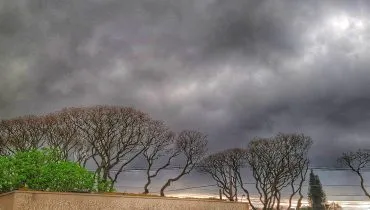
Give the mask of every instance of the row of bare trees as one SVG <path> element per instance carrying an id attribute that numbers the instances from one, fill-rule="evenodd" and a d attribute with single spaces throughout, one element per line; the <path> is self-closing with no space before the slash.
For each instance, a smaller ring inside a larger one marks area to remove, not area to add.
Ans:
<path id="1" fill-rule="evenodd" d="M 63 154 L 66 159 L 74 160 L 84 167 L 89 163 L 93 165 L 96 173 L 101 175 L 103 179 L 111 181 L 112 188 L 129 164 L 139 157 L 145 160 L 146 166 L 147 182 L 144 187 L 144 193 L 149 193 L 149 187 L 152 179 L 158 175 L 160 171 L 168 167 L 175 161 L 182 169 L 177 176 L 167 180 L 161 189 L 160 195 L 164 196 L 164 191 L 171 184 L 190 172 L 206 153 L 207 145 L 207 137 L 199 131 L 185 130 L 178 133 L 173 132 L 161 121 L 154 120 L 147 114 L 133 108 L 117 106 L 93 106 L 95 107 L 67 108 L 54 113 L 37 116 L 27 116 L 0 121 L 0 154 L 5 155 L 11 155 L 18 151 L 23 151 L 45 147 L 58 148 Z"/>
<path id="2" fill-rule="evenodd" d="M 149 187 L 155 177 L 163 170 L 176 163 L 179 167 L 179 173 L 166 181 L 161 189 L 160 194 L 164 197 L 164 191 L 173 183 L 196 168 L 201 172 L 209 174 L 216 182 L 226 197 L 231 201 L 237 201 L 238 189 L 243 191 L 252 208 L 256 209 L 250 196 L 250 190 L 245 181 L 249 177 L 253 178 L 260 202 L 265 209 L 280 208 L 282 192 L 287 190 L 291 192 L 289 199 L 289 207 L 292 205 L 293 197 L 298 196 L 297 206 L 300 207 L 302 199 L 302 186 L 306 178 L 309 164 L 308 151 L 312 144 L 311 138 L 302 134 L 279 134 L 270 138 L 254 138 L 246 148 L 230 149 L 204 157 L 207 150 L 207 137 L 203 133 L 192 130 L 185 130 L 178 133 L 172 132 L 164 122 L 152 119 L 149 115 L 133 108 L 117 106 L 94 106 L 79 108 L 67 108 L 60 111 L 44 115 L 34 116 L 26 116 L 0 121 L 0 155 L 11 155 L 18 151 L 23 151 L 45 147 L 58 148 L 63 154 L 65 159 L 69 159 L 77 162 L 86 168 L 87 164 L 94 166 L 95 173 L 102 175 L 103 179 L 111 181 L 112 187 L 126 168 L 138 158 L 144 160 L 146 167 L 146 181 L 143 194 L 149 193 Z M 370 152 L 365 150 L 346 153 L 338 160 L 341 164 L 349 168 L 359 176 L 362 190 L 370 198 L 369 194 L 365 187 L 362 172 L 370 163 Z M 247 175 L 248 170 L 252 175 Z"/>
<path id="3" fill-rule="evenodd" d="M 251 172 L 259 198 L 260 203 L 264 210 L 269 209 L 281 209 L 281 200 L 283 190 L 290 189 L 291 193 L 289 197 L 289 210 L 292 205 L 293 198 L 298 195 L 297 209 L 300 208 L 303 196 L 302 191 L 302 186 L 306 178 L 309 164 L 308 151 L 312 144 L 311 138 L 302 134 L 283 134 L 281 133 L 271 138 L 256 138 L 250 142 L 247 148 L 242 148 L 230 149 L 209 155 L 202 160 L 199 165 L 198 170 L 208 174 L 214 179 L 226 197 L 231 201 L 237 201 L 237 191 L 239 187 L 246 195 L 246 197 L 252 209 L 256 209 L 256 204 L 251 200 L 250 191 L 244 180 L 247 180 L 246 167 Z"/>

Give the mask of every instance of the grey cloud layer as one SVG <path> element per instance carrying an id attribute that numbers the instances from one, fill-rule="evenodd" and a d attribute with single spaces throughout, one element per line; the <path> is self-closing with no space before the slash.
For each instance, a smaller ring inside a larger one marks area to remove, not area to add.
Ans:
<path id="1" fill-rule="evenodd" d="M 263 1 L 232 0 L 228 1 L 214 0 L 132 0 L 46 1 L 26 0 L 10 1 L 0 0 L 0 117 L 10 117 L 27 113 L 36 113 L 52 111 L 67 106 L 99 104 L 112 104 L 133 105 L 150 113 L 157 118 L 167 120 L 175 129 L 186 128 L 197 128 L 209 133 L 212 151 L 228 147 L 246 145 L 247 140 L 255 135 L 268 136 L 280 131 L 287 132 L 303 132 L 313 137 L 316 142 L 312 155 L 315 165 L 325 164 L 321 159 L 326 158 L 326 163 L 331 164 L 343 149 L 359 147 L 367 142 L 370 110 L 369 36 L 368 7 L 365 1 Z M 345 29 L 341 29 L 342 16 L 355 18 Z M 363 28 L 356 27 L 358 20 L 362 20 Z M 331 18 L 337 26 L 331 26 Z"/>

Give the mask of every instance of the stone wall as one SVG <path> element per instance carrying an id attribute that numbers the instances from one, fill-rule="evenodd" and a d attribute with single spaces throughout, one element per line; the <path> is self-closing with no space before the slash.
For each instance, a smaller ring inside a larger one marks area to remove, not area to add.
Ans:
<path id="1" fill-rule="evenodd" d="M 189 199 L 171 198 L 153 197 L 127 196 L 116 194 L 95 194 L 73 193 L 36 192 L 34 191 L 15 191 L 15 192 L 3 195 L 0 195 L 0 206 L 3 205 L 2 210 L 83 210 L 154 210 L 235 210 L 248 210 L 248 205 L 245 203 L 235 203 L 223 201 L 200 199 Z"/>

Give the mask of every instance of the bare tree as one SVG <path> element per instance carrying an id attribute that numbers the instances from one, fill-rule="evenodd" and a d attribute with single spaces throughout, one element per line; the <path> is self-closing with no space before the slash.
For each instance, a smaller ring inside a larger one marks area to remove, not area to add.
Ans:
<path id="1" fill-rule="evenodd" d="M 299 209 L 301 205 L 301 202 L 303 198 L 302 192 L 302 188 L 303 184 L 306 179 L 307 171 L 308 171 L 309 163 L 308 152 L 312 144 L 311 138 L 302 134 L 279 134 L 277 137 L 279 141 L 283 142 L 286 148 L 284 151 L 286 155 L 286 159 L 284 164 L 291 168 L 289 172 L 290 180 L 290 185 L 292 192 L 290 196 L 289 195 L 289 199 L 288 210 L 292 205 L 292 201 L 294 197 L 298 192 L 299 198 L 297 202 L 297 209 Z"/>
<path id="2" fill-rule="evenodd" d="M 112 181 L 112 187 L 125 167 L 135 159 L 146 148 L 142 146 L 143 131 L 150 120 L 148 115 L 132 108 L 113 106 L 94 106 L 96 107 L 78 108 L 69 108 L 62 111 L 73 115 L 73 123 L 78 128 L 80 133 L 79 136 L 83 142 L 87 142 L 91 147 L 91 157 L 97 166 L 96 173 L 101 175 L 103 180 L 108 180 Z"/>
<path id="3" fill-rule="evenodd" d="M 304 169 L 304 164 L 302 164 L 302 160 L 307 158 L 307 154 L 312 142 L 311 138 L 303 135 L 304 134 L 285 134 L 279 133 L 278 135 L 272 138 L 257 138 L 251 141 L 248 147 L 247 159 L 250 167 L 251 167 L 253 176 L 256 182 L 255 186 L 260 196 L 259 197 L 264 209 L 272 209 L 276 204 L 276 209 L 280 209 L 281 195 L 281 191 L 295 181 L 296 181 L 299 175 Z"/>
<path id="4" fill-rule="evenodd" d="M 14 119 L 2 120 L 0 123 L 0 128 L 1 142 L 5 151 L 2 152 L 9 153 L 14 153 L 18 151 L 24 151 L 32 149 L 36 149 L 42 147 L 45 142 L 45 137 L 46 127 L 42 117 L 30 115 L 29 116 L 19 117 Z"/>
<path id="5" fill-rule="evenodd" d="M 172 159 L 179 155 L 180 151 L 174 147 L 175 134 L 169 130 L 169 129 L 163 122 L 159 121 L 151 121 L 148 125 L 148 127 L 145 131 L 143 146 L 145 148 L 142 154 L 147 164 L 146 171 L 147 181 L 144 186 L 144 190 L 143 194 L 148 194 L 149 190 L 148 188 L 151 183 L 152 178 L 156 177 L 160 171 L 170 166 Z M 153 170 L 154 163 L 157 163 L 157 169 Z M 162 165 L 159 163 L 163 161 Z"/>
<path id="6" fill-rule="evenodd" d="M 358 175 L 360 179 L 360 185 L 363 191 L 368 198 L 370 198 L 370 195 L 366 189 L 364 185 L 364 179 L 362 174 L 362 170 L 366 167 L 369 166 L 370 160 L 370 151 L 366 150 L 361 150 L 361 149 L 356 152 L 351 152 L 343 153 L 342 157 L 338 158 L 338 162 L 342 165 L 349 168 L 350 170 Z"/>
<path id="7" fill-rule="evenodd" d="M 170 186 L 173 182 L 177 181 L 185 175 L 190 173 L 194 168 L 201 160 L 205 154 L 207 150 L 207 136 L 200 132 L 196 131 L 189 130 L 185 130 L 180 133 L 176 139 L 176 150 L 180 151 L 180 152 L 184 158 L 185 163 L 183 164 L 181 172 L 177 176 L 173 178 L 168 179 L 162 187 L 160 191 L 160 195 L 164 197 L 164 192 L 166 188 Z"/>
<path id="8" fill-rule="evenodd" d="M 279 142 L 280 142 L 283 153 L 282 157 L 283 157 L 282 165 L 289 169 L 288 174 L 289 178 L 287 182 L 291 184 L 290 185 L 292 189 L 292 193 L 289 199 L 289 208 L 291 207 L 291 203 L 293 198 L 297 192 L 301 192 L 302 186 L 305 180 L 309 165 L 308 152 L 312 144 L 311 138 L 302 134 L 284 134 L 280 133 L 274 138 Z M 280 194 L 282 188 L 286 187 L 286 184 L 279 190 L 278 188 L 277 208 L 280 209 Z M 301 194 L 299 200 L 302 200 L 302 196 Z"/>
<path id="9" fill-rule="evenodd" d="M 210 155 L 202 160 L 197 168 L 200 172 L 209 174 L 216 182 L 218 187 L 222 190 L 222 192 L 226 197 L 230 201 L 237 201 L 237 197 L 238 175 L 236 174 L 240 173 L 240 169 L 245 165 L 245 150 L 237 148 L 233 149 L 230 149 Z"/>
<path id="10" fill-rule="evenodd" d="M 275 166 L 274 159 L 274 155 L 275 149 L 272 144 L 273 141 L 269 139 L 261 139 L 263 138 L 258 139 L 256 138 L 250 142 L 249 147 L 247 159 L 252 171 L 253 176 L 256 182 L 255 186 L 259 194 L 259 198 L 264 210 L 271 208 L 270 203 L 274 197 L 274 192 L 272 184 L 273 182 L 273 171 Z"/>

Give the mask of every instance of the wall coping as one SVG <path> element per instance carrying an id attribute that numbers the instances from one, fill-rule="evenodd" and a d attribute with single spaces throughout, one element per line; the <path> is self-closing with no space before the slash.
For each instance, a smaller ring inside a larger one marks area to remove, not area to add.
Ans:
<path id="1" fill-rule="evenodd" d="M 93 196 L 106 197 L 127 198 L 131 198 L 152 199 L 157 199 L 172 200 L 193 201 L 198 201 L 215 202 L 228 203 L 232 203 L 238 205 L 245 205 L 248 203 L 242 202 L 232 202 L 224 200 L 223 201 L 217 200 L 198 198 L 187 198 L 167 197 L 155 196 L 151 196 L 137 195 L 139 196 L 131 195 L 126 195 L 122 193 L 111 193 L 113 194 L 106 193 L 108 194 L 102 193 L 87 193 L 67 192 L 59 192 L 43 191 L 23 190 L 17 190 L 9 192 L 0 194 L 0 197 L 11 195 L 14 195 L 18 193 L 27 194 L 53 194 L 64 195 L 85 196 Z"/>
<path id="2" fill-rule="evenodd" d="M 10 191 L 12 192 L 0 193 L 0 197 L 2 197 L 14 194 L 16 192 L 14 191 Z"/>

